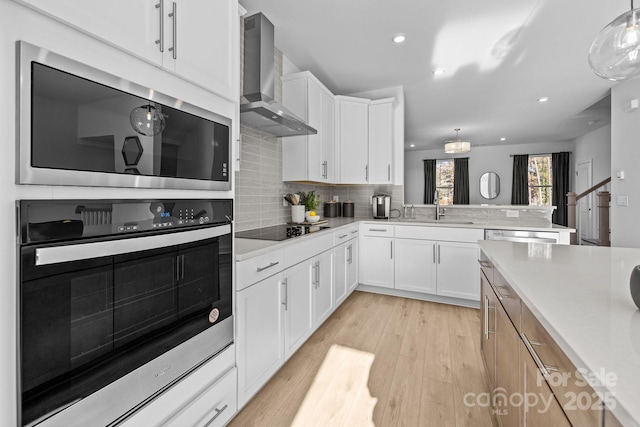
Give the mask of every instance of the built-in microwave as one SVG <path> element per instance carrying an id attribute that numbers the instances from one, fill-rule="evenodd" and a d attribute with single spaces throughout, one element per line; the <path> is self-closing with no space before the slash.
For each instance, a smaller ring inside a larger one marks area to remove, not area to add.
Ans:
<path id="1" fill-rule="evenodd" d="M 216 190 L 230 190 L 230 143 L 232 120 L 226 117 L 133 83 L 84 64 L 21 41 L 18 43 L 19 65 L 19 154 L 16 181 L 21 184 L 69 185 Z"/>

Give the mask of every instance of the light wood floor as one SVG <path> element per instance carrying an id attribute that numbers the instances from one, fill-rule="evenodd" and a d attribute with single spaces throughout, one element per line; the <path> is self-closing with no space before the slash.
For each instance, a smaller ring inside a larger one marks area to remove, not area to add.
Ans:
<path id="1" fill-rule="evenodd" d="M 356 291 L 349 297 L 231 422 L 229 426 L 385 426 L 492 426 L 495 421 L 486 407 L 464 405 L 464 394 L 487 392 L 489 388 L 480 352 L 480 314 L 478 310 Z"/>

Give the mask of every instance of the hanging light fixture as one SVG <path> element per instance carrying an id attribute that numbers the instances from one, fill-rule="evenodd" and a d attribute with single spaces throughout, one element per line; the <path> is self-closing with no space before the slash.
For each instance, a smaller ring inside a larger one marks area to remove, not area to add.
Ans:
<path id="1" fill-rule="evenodd" d="M 634 9 L 633 0 L 631 0 L 631 10 L 621 15 L 601 30 L 594 40 L 589 51 L 589 62 L 594 73 L 603 78 L 616 81 L 640 74 L 640 57 L 639 53 L 640 45 L 640 9 Z"/>
<path id="2" fill-rule="evenodd" d="M 165 129 L 165 120 L 164 116 L 160 110 L 150 104 L 147 104 L 133 109 L 130 114 L 130 122 L 133 129 L 138 133 L 145 136 L 154 136 L 159 134 Z"/>
<path id="3" fill-rule="evenodd" d="M 444 149 L 445 153 L 465 153 L 470 151 L 470 141 L 463 141 L 459 138 L 459 134 L 460 128 L 455 129 L 456 135 L 456 139 L 451 141 L 445 141 L 445 145 Z"/>

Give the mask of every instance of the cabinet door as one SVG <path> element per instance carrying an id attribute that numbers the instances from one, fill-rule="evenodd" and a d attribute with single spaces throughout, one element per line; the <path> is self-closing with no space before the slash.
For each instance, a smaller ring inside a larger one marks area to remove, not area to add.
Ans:
<path id="1" fill-rule="evenodd" d="M 322 90 L 318 84 L 311 80 L 307 80 L 308 99 L 308 115 L 307 120 L 309 125 L 316 129 L 318 133 L 314 135 L 307 135 L 307 150 L 308 156 L 306 160 L 308 169 L 308 179 L 312 181 L 325 181 L 324 176 L 324 163 L 322 147 L 323 101 Z M 300 159 L 301 162 L 306 159 Z"/>
<path id="2" fill-rule="evenodd" d="M 476 262 L 479 258 L 479 250 L 477 244 L 473 243 L 453 242 L 439 242 L 437 246 L 437 290 L 439 295 L 478 301 L 480 300 L 480 286 L 479 269 Z"/>
<path id="3" fill-rule="evenodd" d="M 520 405 L 513 405 L 513 400 L 509 398 L 514 396 L 521 390 L 520 385 L 520 373 L 516 366 L 520 366 L 519 355 L 521 343 L 519 335 L 507 314 L 500 303 L 496 301 L 496 325 L 495 329 L 496 337 L 496 375 L 495 383 L 496 391 L 504 392 L 506 399 L 493 399 L 501 405 L 495 408 L 496 412 L 502 426 L 518 426 L 520 422 Z"/>
<path id="4" fill-rule="evenodd" d="M 236 314 L 237 339 L 238 393 L 239 407 L 243 406 L 268 380 L 280 367 L 284 362 L 284 339 L 282 331 L 282 289 L 281 275 L 277 274 L 248 287 L 237 293 Z"/>
<path id="5" fill-rule="evenodd" d="M 369 107 L 369 184 L 387 184 L 392 182 L 392 172 L 391 168 L 393 152 L 393 100 L 392 99 L 379 103 L 373 101 Z"/>
<path id="6" fill-rule="evenodd" d="M 335 264 L 334 273 L 334 298 L 335 306 L 337 306 L 347 297 L 348 286 L 349 252 L 349 242 L 346 242 L 334 248 L 334 260 Z"/>
<path id="7" fill-rule="evenodd" d="M 284 329 L 285 359 L 289 358 L 302 344 L 311 335 L 313 323 L 312 318 L 312 283 L 313 267 L 316 260 L 309 260 L 296 265 L 284 271 L 284 279 L 286 291 L 284 318 Z"/>
<path id="8" fill-rule="evenodd" d="M 484 275 L 480 273 L 481 279 L 481 287 L 482 293 L 481 310 L 482 326 L 481 347 L 483 359 L 491 387 L 495 388 L 496 380 L 495 376 L 496 368 L 496 307 L 497 299 L 488 281 Z"/>
<path id="9" fill-rule="evenodd" d="M 356 288 L 358 284 L 358 276 L 359 270 L 358 266 L 359 261 L 358 254 L 358 240 L 357 238 L 350 241 L 347 248 L 348 252 L 347 284 L 348 289 L 348 293 L 352 292 Z"/>
<path id="10" fill-rule="evenodd" d="M 139 1 L 113 0 L 106 2 L 94 2 L 83 0 L 18 0 L 18 2 L 26 4 L 69 25 L 115 46 L 128 51 L 147 60 L 161 64 L 162 56 L 159 43 L 160 37 L 160 8 L 155 7 L 161 0 L 145 0 Z"/>
<path id="11" fill-rule="evenodd" d="M 337 126 L 338 144 L 340 148 L 340 183 L 345 184 L 364 184 L 368 183 L 368 101 L 356 101 L 341 99 L 337 99 Z"/>
<path id="12" fill-rule="evenodd" d="M 210 90 L 230 100 L 237 100 L 238 96 L 237 80 L 238 48 L 239 18 L 237 12 L 237 3 L 233 0 L 179 0 L 173 1 L 163 0 L 166 17 L 165 26 L 165 47 L 176 47 L 173 51 L 166 50 L 163 65 L 182 77 Z M 176 9 L 175 17 L 167 16 L 173 11 L 174 4 Z"/>
<path id="13" fill-rule="evenodd" d="M 332 183 L 335 182 L 335 160 L 334 149 L 335 129 L 334 125 L 335 119 L 335 104 L 333 95 L 323 91 L 322 96 L 322 117 L 321 134 L 322 156 L 322 160 L 324 164 L 324 182 Z"/>
<path id="14" fill-rule="evenodd" d="M 333 278 L 334 274 L 333 269 L 333 251 L 326 251 L 316 257 L 315 276 L 315 284 L 313 300 L 313 328 L 314 330 L 322 324 L 329 316 L 332 312 L 334 307 L 333 288 Z"/>
<path id="15" fill-rule="evenodd" d="M 359 259 L 361 272 L 360 283 L 367 285 L 391 288 L 394 288 L 393 238 L 381 237 L 362 236 L 361 238 L 363 243 L 360 248 L 360 255 Z"/>
<path id="16" fill-rule="evenodd" d="M 307 180 L 308 172 L 307 157 L 308 159 L 308 136 L 291 136 L 282 139 L 282 177 L 283 181 L 302 181 Z M 283 105 L 293 113 L 304 121 L 308 121 L 307 105 L 308 107 L 308 79 L 304 78 L 285 80 L 282 83 L 282 99 Z"/>
<path id="17" fill-rule="evenodd" d="M 543 426 L 566 427 L 571 426 L 561 406 L 555 398 L 548 385 L 540 373 L 531 355 L 526 348 L 524 343 L 520 343 L 522 383 L 523 396 L 535 396 L 539 398 L 535 399 L 525 399 L 522 415 L 523 420 L 522 425 L 527 426 Z"/>
<path id="18" fill-rule="evenodd" d="M 398 289 L 424 293 L 436 294 L 436 250 L 437 242 L 428 240 L 404 239 L 395 239 L 395 288 Z"/>

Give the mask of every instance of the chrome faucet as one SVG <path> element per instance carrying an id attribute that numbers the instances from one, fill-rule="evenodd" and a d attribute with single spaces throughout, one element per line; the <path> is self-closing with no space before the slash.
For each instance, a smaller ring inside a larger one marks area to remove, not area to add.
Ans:
<path id="1" fill-rule="evenodd" d="M 437 189 L 434 194 L 435 212 L 435 214 L 436 220 L 440 220 L 442 216 L 446 215 L 445 214 L 441 212 L 440 208 L 439 199 L 439 192 Z"/>

